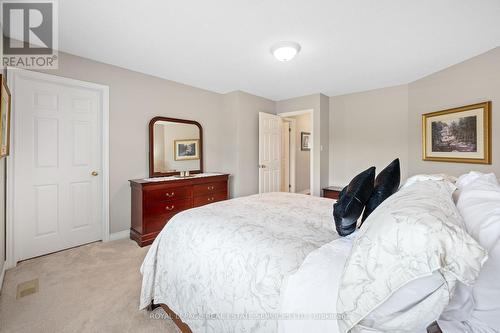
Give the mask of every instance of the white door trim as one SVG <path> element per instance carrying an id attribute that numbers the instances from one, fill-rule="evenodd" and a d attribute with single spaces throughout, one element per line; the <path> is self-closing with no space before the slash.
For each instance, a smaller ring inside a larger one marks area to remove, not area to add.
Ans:
<path id="1" fill-rule="evenodd" d="M 7 269 L 6 264 L 7 263 L 6 260 L 3 264 L 3 266 L 0 272 L 0 292 L 1 292 L 3 285 L 4 278 L 6 269 Z"/>
<path id="2" fill-rule="evenodd" d="M 289 171 L 289 184 L 291 185 L 290 190 L 291 194 L 296 192 L 296 119 L 292 118 L 285 118 L 284 116 L 283 120 L 289 123 L 290 128 L 289 139 L 289 166 L 290 164 Z"/>
<path id="3" fill-rule="evenodd" d="M 276 114 L 282 117 L 292 117 L 296 116 L 311 113 L 309 114 L 313 114 L 314 109 L 304 109 L 306 110 L 301 110 L 286 112 Z"/>
<path id="4" fill-rule="evenodd" d="M 34 80 L 42 80 L 64 85 L 75 86 L 95 90 L 101 94 L 102 122 L 102 184 L 102 239 L 104 242 L 109 241 L 110 234 L 109 217 L 109 87 L 104 85 L 42 73 L 14 68 L 7 68 L 7 82 L 13 96 L 16 92 L 16 79 L 20 76 Z M 7 197 L 6 212 L 6 269 L 15 267 L 19 258 L 15 252 L 14 210 L 14 205 L 13 201 L 15 188 L 14 179 L 14 175 L 15 171 L 14 166 L 15 156 L 11 155 L 7 157 L 7 188 L 6 193 Z M 12 112 L 11 121 L 11 147 L 10 152 L 14 151 L 13 147 L 16 143 L 15 136 L 15 115 L 16 109 L 15 102 L 15 98 L 12 98 L 11 107 Z"/>
<path id="5" fill-rule="evenodd" d="M 301 110 L 286 112 L 276 114 L 284 118 L 297 116 L 305 114 L 311 114 L 311 131 L 310 138 L 312 139 L 312 143 L 314 143 L 315 138 L 314 135 L 314 109 L 305 109 Z M 314 177 L 314 157 L 313 159 L 314 149 L 313 145 L 311 143 L 310 156 L 310 190 L 312 195 L 313 191 Z M 294 170 L 293 176 L 295 181 L 295 168 Z M 295 133 L 295 122 L 293 130 Z M 295 161 L 295 151 L 293 157 Z M 293 185 L 295 190 L 295 182 Z"/>

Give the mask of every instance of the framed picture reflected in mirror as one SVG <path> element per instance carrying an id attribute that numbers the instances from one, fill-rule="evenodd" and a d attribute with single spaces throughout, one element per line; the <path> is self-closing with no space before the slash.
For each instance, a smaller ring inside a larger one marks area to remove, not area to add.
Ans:
<path id="1" fill-rule="evenodd" d="M 195 160 L 199 159 L 199 139 L 188 139 L 184 140 L 174 140 L 174 161 L 191 160 Z"/>

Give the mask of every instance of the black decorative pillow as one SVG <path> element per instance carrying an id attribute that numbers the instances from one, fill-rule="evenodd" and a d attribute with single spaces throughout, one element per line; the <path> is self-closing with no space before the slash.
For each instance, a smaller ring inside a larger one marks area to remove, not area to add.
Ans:
<path id="1" fill-rule="evenodd" d="M 398 190 L 400 182 L 400 164 L 399 159 L 396 159 L 392 162 L 384 169 L 378 174 L 375 180 L 375 184 L 374 189 L 366 205 L 363 215 L 362 220 L 362 224 L 368 216 L 385 200 Z"/>
<path id="2" fill-rule="evenodd" d="M 355 231 L 358 218 L 362 215 L 363 209 L 371 194 L 374 187 L 375 167 L 371 167 L 354 177 L 346 188 L 343 189 L 338 200 L 333 206 L 334 210 L 333 214 L 337 231 L 340 236 L 346 236 Z"/>
<path id="3" fill-rule="evenodd" d="M 342 192 L 339 192 L 338 200 L 337 201 L 341 199 L 345 194 L 345 193 L 347 190 L 348 186 L 346 186 L 340 191 Z"/>

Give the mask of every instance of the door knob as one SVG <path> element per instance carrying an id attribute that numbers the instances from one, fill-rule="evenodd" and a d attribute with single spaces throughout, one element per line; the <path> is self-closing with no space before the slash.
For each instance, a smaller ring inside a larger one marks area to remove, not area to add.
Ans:
<path id="1" fill-rule="evenodd" d="M 98 172 L 96 171 L 92 171 L 91 174 L 93 176 L 98 176 Z"/>

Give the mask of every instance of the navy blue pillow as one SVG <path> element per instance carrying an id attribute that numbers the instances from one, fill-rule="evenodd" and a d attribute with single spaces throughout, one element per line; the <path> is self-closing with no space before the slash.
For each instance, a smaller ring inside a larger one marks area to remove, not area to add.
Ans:
<path id="1" fill-rule="evenodd" d="M 338 201 L 333 206 L 333 214 L 337 231 L 340 236 L 347 236 L 356 230 L 357 221 L 362 213 L 366 203 L 370 197 L 374 187 L 375 167 L 371 167 L 354 177 L 346 188 L 341 191 Z"/>
<path id="2" fill-rule="evenodd" d="M 372 193 L 369 199 L 366 204 L 362 219 L 362 224 L 368 216 L 385 200 L 398 190 L 400 183 L 400 164 L 399 159 L 396 159 L 392 162 L 384 169 L 378 174 L 375 180 L 375 185 Z"/>

